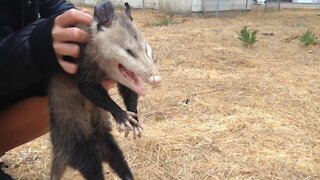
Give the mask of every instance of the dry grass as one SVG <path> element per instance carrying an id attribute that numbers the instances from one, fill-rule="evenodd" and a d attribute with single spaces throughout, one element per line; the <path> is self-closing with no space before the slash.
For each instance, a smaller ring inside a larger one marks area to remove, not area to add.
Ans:
<path id="1" fill-rule="evenodd" d="M 138 179 L 320 179 L 320 46 L 304 48 L 299 45 L 299 40 L 295 37 L 310 29 L 316 34 L 320 35 L 319 10 L 284 10 L 280 12 L 262 12 L 254 10 L 248 13 L 229 15 L 219 18 L 189 18 L 184 23 L 170 25 L 166 27 L 144 26 L 156 21 L 149 11 L 134 11 L 133 16 L 141 29 L 147 37 L 152 47 L 164 81 L 160 87 L 151 89 L 148 95 L 140 99 L 139 112 L 145 128 L 143 137 L 139 140 L 127 139 L 114 130 L 137 180 Z M 10 167 L 6 170 L 18 179 L 47 179 L 50 167 L 50 143 L 47 135 L 9 152 L 2 158 Z M 245 25 L 259 30 L 257 37 L 258 41 L 253 48 L 245 49 L 237 38 L 237 32 Z M 71 170 L 64 176 L 68 179 L 80 179 L 79 174 Z M 108 179 L 116 179 L 115 174 L 105 165 L 105 174 Z M 273 33 L 273 36 L 264 36 L 260 33 Z"/>

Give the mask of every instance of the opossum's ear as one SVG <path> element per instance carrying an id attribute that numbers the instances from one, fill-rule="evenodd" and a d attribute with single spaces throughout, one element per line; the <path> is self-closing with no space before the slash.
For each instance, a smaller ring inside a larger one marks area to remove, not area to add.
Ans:
<path id="1" fill-rule="evenodd" d="M 133 19 L 131 15 L 131 10 L 130 6 L 127 2 L 124 4 L 126 8 L 125 11 L 126 15 L 131 19 L 132 22 Z"/>
<path id="2" fill-rule="evenodd" d="M 114 17 L 114 11 L 113 4 L 109 1 L 103 1 L 95 6 L 94 11 L 94 20 L 98 23 L 97 28 L 100 29 L 101 29 L 101 26 L 109 27 L 112 23 L 112 21 Z"/>

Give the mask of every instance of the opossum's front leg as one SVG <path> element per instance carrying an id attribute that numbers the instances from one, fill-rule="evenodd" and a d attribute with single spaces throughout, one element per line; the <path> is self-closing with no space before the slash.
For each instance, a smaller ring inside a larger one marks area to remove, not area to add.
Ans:
<path id="1" fill-rule="evenodd" d="M 133 112 L 137 114 L 137 108 L 138 98 L 138 94 L 133 91 L 127 87 L 121 84 L 118 84 L 118 88 L 121 95 L 123 99 L 125 105 L 128 111 L 129 111 Z M 139 136 L 137 137 L 141 137 L 142 131 L 144 129 L 142 129 L 135 127 L 134 128 L 134 137 Z M 138 122 L 138 116 L 134 117 Z"/>
<path id="2" fill-rule="evenodd" d="M 132 90 L 125 86 L 121 84 L 118 84 L 118 88 L 121 95 L 123 99 L 124 103 L 126 107 L 129 111 L 137 113 L 138 94 L 132 91 Z"/>
<path id="3" fill-rule="evenodd" d="M 140 123 L 133 117 L 137 117 L 136 113 L 127 111 L 123 111 L 111 98 L 106 90 L 99 83 L 93 82 L 88 82 L 88 81 L 84 83 L 79 82 L 79 88 L 82 93 L 83 94 L 95 105 L 100 107 L 110 112 L 116 121 L 118 126 L 119 131 L 125 131 L 126 136 L 130 130 L 134 130 L 134 128 L 142 129 Z"/>

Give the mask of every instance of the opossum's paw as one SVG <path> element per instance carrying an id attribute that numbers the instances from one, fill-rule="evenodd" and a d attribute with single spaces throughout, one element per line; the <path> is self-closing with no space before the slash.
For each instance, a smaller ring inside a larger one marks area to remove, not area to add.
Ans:
<path id="1" fill-rule="evenodd" d="M 137 118 L 137 114 L 133 112 L 127 111 L 123 111 L 123 117 L 122 121 L 117 121 L 117 128 L 119 132 L 125 132 L 125 137 L 127 137 L 129 135 L 130 131 L 133 131 L 133 134 L 135 140 L 137 137 L 141 137 L 141 136 L 143 129 L 140 123 L 136 120 Z"/>

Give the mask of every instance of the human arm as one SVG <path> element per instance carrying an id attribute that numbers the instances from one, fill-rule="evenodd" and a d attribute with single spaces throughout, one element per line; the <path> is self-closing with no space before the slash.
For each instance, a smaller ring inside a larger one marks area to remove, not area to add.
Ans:
<path id="1" fill-rule="evenodd" d="M 4 37 L 0 38 L 0 80 L 1 84 L 0 93 L 0 97 L 5 96 L 16 91 L 48 78 L 52 73 L 60 70 L 60 66 L 57 62 L 52 45 L 52 37 L 51 32 L 54 22 L 55 16 L 69 9 L 74 8 L 72 5 L 62 0 L 41 0 L 41 7 L 52 5 L 54 8 L 50 9 L 51 16 L 44 16 L 40 19 L 35 19 L 30 23 L 19 28 L 15 27 L 11 27 L 14 31 Z M 54 4 L 44 4 L 49 2 Z M 24 16 L 20 18 L 25 18 Z M 8 26 L 10 28 L 9 23 Z"/>
<path id="2" fill-rule="evenodd" d="M 0 40 L 0 82 L 2 82 L 0 90 L 0 97 L 4 96 L 43 80 L 50 78 L 50 75 L 62 69 L 69 73 L 75 73 L 77 68 L 76 64 L 67 62 L 62 60 L 62 56 L 70 56 L 75 58 L 79 57 L 79 47 L 76 43 L 86 43 L 89 39 L 89 35 L 74 26 L 74 25 L 79 24 L 90 25 L 92 21 L 92 17 L 88 14 L 75 9 L 68 3 L 62 3 L 65 1 L 43 0 L 41 5 L 40 12 L 44 10 L 43 18 L 37 20 L 29 24 L 18 31 L 12 33 L 8 36 Z M 110 85 L 115 84 L 111 81 L 107 81 L 102 84 L 106 84 L 105 88 Z M 58 4 L 49 4 L 55 2 Z M 63 13 L 64 10 L 69 10 Z"/>

